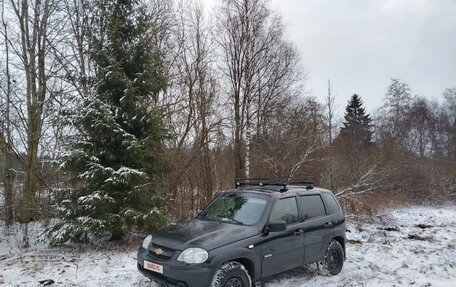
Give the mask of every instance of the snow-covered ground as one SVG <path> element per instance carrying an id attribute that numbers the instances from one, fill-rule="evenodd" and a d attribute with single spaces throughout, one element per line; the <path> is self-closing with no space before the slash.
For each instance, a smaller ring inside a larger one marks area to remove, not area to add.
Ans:
<path id="1" fill-rule="evenodd" d="M 456 206 L 448 207 L 413 207 L 391 210 L 365 220 L 349 218 L 348 228 L 351 232 L 347 233 L 348 241 L 347 251 L 348 257 L 341 275 L 333 276 L 321 275 L 315 264 L 287 272 L 265 281 L 265 287 L 287 286 L 291 287 L 312 286 L 456 286 Z M 53 280 L 53 286 L 135 286 L 148 287 L 153 285 L 136 271 L 135 250 L 122 249 L 118 247 L 114 250 L 96 250 L 92 248 L 87 250 L 78 250 L 74 248 L 49 248 L 44 243 L 32 242 L 32 246 L 26 249 L 19 249 L 17 236 L 5 236 L 3 232 L 0 236 L 0 286 L 42 286 L 39 282 L 43 280 Z M 36 238 L 39 231 L 36 227 L 31 229 L 32 237 Z"/>

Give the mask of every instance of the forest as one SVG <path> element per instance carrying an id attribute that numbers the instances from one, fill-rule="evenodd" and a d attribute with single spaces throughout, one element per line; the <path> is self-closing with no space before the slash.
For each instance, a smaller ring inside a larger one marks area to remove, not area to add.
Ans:
<path id="1" fill-rule="evenodd" d="M 456 87 L 449 87 L 433 100 L 421 95 L 404 81 L 391 75 L 390 85 L 384 87 L 383 104 L 369 114 L 362 101 L 370 96 L 357 93 L 357 87 L 348 95 L 337 94 L 337 88 L 328 78 L 327 95 L 310 94 L 306 81 L 308 73 L 295 45 L 286 36 L 286 27 L 281 15 L 271 10 L 268 0 L 220 0 L 213 10 L 196 1 L 172 0 L 2 0 L 0 10 L 0 218 L 8 227 L 18 222 L 24 229 L 23 245 L 27 245 L 27 224 L 36 221 L 46 222 L 46 235 L 56 244 L 69 241 L 86 242 L 94 237 L 107 236 L 112 240 L 119 240 L 132 231 L 151 231 L 159 229 L 171 222 L 192 218 L 221 191 L 234 188 L 236 178 L 312 176 L 316 185 L 332 190 L 349 213 L 372 213 L 382 207 L 404 204 L 449 202 L 456 200 Z M 347 105 L 339 108 L 335 105 L 335 96 L 345 98 Z"/>

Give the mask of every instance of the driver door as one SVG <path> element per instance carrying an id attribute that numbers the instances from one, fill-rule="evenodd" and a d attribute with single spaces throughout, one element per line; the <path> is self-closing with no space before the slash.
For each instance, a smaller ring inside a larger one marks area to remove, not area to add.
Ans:
<path id="1" fill-rule="evenodd" d="M 271 232 L 263 235 L 261 247 L 262 273 L 262 277 L 266 277 L 287 270 L 303 265 L 304 253 L 304 241 L 302 224 L 300 220 L 296 196 L 291 197 L 283 198 L 277 201 L 274 206 L 269 217 L 269 222 L 279 221 L 284 220 L 287 224 L 287 230 L 282 232 Z"/>

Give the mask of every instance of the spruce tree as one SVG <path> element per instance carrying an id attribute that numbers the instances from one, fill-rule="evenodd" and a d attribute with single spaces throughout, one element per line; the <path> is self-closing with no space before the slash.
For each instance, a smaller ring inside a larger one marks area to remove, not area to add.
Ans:
<path id="1" fill-rule="evenodd" d="M 152 27 L 144 7 L 137 1 L 118 0 L 114 1 L 96 1 L 93 10 L 97 17 L 95 33 L 90 35 L 91 51 L 90 58 L 95 67 L 96 75 L 92 81 L 91 88 L 92 94 L 85 99 L 80 107 L 68 115 L 78 134 L 68 139 L 68 152 L 61 167 L 72 178 L 72 188 L 62 189 L 56 192 L 57 208 L 64 219 L 50 230 L 55 242 L 63 242 L 68 240 L 79 241 L 87 241 L 91 236 L 108 235 L 114 240 L 119 239 L 132 228 L 138 227 L 149 230 L 161 227 L 168 220 L 163 209 L 165 199 L 159 194 L 159 179 L 163 176 L 166 166 L 161 156 L 166 133 L 159 108 L 154 106 L 158 93 L 166 88 L 166 79 L 160 54 L 150 37 Z"/>
<path id="2" fill-rule="evenodd" d="M 344 141 L 349 144 L 354 145 L 358 147 L 370 145 L 372 144 L 372 138 L 371 123 L 372 121 L 369 114 L 368 115 L 363 107 L 363 103 L 360 97 L 356 94 L 354 94 L 349 101 L 347 106 L 345 110 L 344 121 L 344 125 L 341 130 L 339 137 Z"/>

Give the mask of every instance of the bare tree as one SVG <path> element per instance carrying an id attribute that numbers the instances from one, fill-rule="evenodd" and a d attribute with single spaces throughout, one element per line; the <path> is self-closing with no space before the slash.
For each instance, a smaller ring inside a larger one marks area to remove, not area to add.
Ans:
<path id="1" fill-rule="evenodd" d="M 300 175 L 307 175 L 311 174 L 311 163 L 320 160 L 315 157 L 315 153 L 321 148 L 324 140 L 325 134 L 324 124 L 322 116 L 322 109 L 318 102 L 313 98 L 309 98 L 304 101 L 295 101 L 288 106 L 280 110 L 279 115 L 273 119 L 274 123 L 269 126 L 270 132 L 258 140 L 259 142 L 255 146 L 255 153 L 254 162 L 258 165 L 257 169 L 262 169 L 264 174 L 268 176 L 272 175 L 280 177 L 284 176 L 289 177 Z"/>
<path id="2" fill-rule="evenodd" d="M 336 110 L 335 103 L 335 97 L 333 94 L 333 88 L 331 84 L 331 82 L 328 78 L 328 90 L 327 95 L 325 98 L 325 119 L 327 127 L 328 139 L 328 144 L 331 145 L 333 141 L 333 134 L 335 127 L 335 114 Z"/>
<path id="3" fill-rule="evenodd" d="M 226 90 L 229 102 L 232 106 L 234 143 L 235 177 L 250 177 L 250 156 L 252 129 L 253 122 L 257 121 L 257 132 L 267 116 L 267 111 L 273 109 L 283 103 L 282 99 L 288 96 L 292 96 L 290 91 L 296 87 L 301 77 L 296 53 L 293 47 L 283 39 L 283 26 L 280 17 L 272 13 L 268 7 L 267 1 L 237 0 L 233 1 L 224 1 L 219 9 L 218 26 L 217 30 L 226 82 Z"/>
<path id="4" fill-rule="evenodd" d="M 405 121 L 405 116 L 409 111 L 412 98 L 411 99 L 410 87 L 399 79 L 391 79 L 391 83 L 387 90 L 385 97 L 385 103 L 383 107 L 386 114 L 384 118 L 383 132 L 388 134 L 396 141 L 400 144 L 403 144 L 404 134 L 407 133 L 408 124 Z"/>
<path id="5" fill-rule="evenodd" d="M 203 7 L 200 3 L 192 1 L 181 1 L 177 3 L 176 16 L 176 26 L 174 31 L 175 43 L 178 43 L 175 50 L 173 75 L 170 89 L 174 95 L 174 103 L 170 105 L 169 113 L 176 135 L 175 139 L 171 146 L 173 153 L 170 159 L 173 166 L 173 183 L 171 188 L 176 203 L 182 213 L 189 212 L 178 216 L 185 217 L 192 216 L 197 209 L 211 200 L 216 186 L 215 165 L 211 148 L 214 144 L 214 136 L 221 122 L 221 118 L 218 113 L 219 87 L 213 68 L 215 60 L 213 37 L 210 31 Z"/>
<path id="6" fill-rule="evenodd" d="M 13 163 L 12 130 L 10 116 L 11 100 L 13 91 L 10 67 L 10 58 L 9 29 L 5 15 L 5 3 L 2 2 L 1 10 L 2 30 L 0 35 L 3 35 L 4 53 L 4 69 L 4 82 L 0 86 L 1 97 L 0 98 L 0 146 L 0 155 L 3 156 L 2 176 L 4 203 L 4 217 L 6 225 L 11 225 L 13 222 L 13 208 L 14 204 L 13 181 Z"/>
<path id="7" fill-rule="evenodd" d="M 54 25 L 52 16 L 56 9 L 56 2 L 52 0 L 37 1 L 17 0 L 10 0 L 9 4 L 14 17 L 11 25 L 17 28 L 17 39 L 8 41 L 18 60 L 18 67 L 23 74 L 24 86 L 22 91 L 26 109 L 25 114 L 20 115 L 25 128 L 24 147 L 25 151 L 24 162 L 25 171 L 22 191 L 20 219 L 25 223 L 34 220 L 35 196 L 41 181 L 39 174 L 38 161 L 39 146 L 43 130 L 43 123 L 45 115 L 45 108 L 49 99 L 49 83 L 52 72 L 52 63 L 49 58 L 49 42 L 53 33 L 57 33 L 58 25 Z"/>
<path id="8" fill-rule="evenodd" d="M 90 82 L 94 74 L 94 69 L 89 58 L 90 50 L 90 35 L 97 32 L 92 32 L 92 28 L 95 29 L 95 16 L 92 11 L 91 1 L 85 0 L 63 0 L 62 3 L 61 15 L 64 20 L 61 32 L 55 37 L 59 40 L 48 42 L 49 47 L 58 64 L 61 69 L 60 77 L 69 86 L 65 91 L 66 98 L 58 103 L 63 106 L 71 105 L 70 103 L 76 97 L 78 101 L 88 96 L 90 92 Z"/>
<path id="9" fill-rule="evenodd" d="M 456 88 L 446 89 L 443 95 L 446 101 L 446 122 L 444 130 L 447 135 L 447 152 L 448 156 L 451 160 L 456 161 Z"/>
<path id="10" fill-rule="evenodd" d="M 416 98 L 412 104 L 410 110 L 406 116 L 409 118 L 410 126 L 411 129 L 409 135 L 410 138 L 409 143 L 409 150 L 410 150 L 418 154 L 423 158 L 430 148 L 430 142 L 429 129 L 432 122 L 432 116 L 429 109 L 427 101 L 423 98 Z"/>
<path id="11" fill-rule="evenodd" d="M 330 79 L 328 79 L 328 85 L 327 96 L 325 97 L 324 108 L 325 108 L 324 117 L 325 124 L 327 131 L 327 137 L 328 145 L 326 153 L 325 153 L 327 157 L 326 162 L 326 168 L 323 176 L 322 177 L 322 181 L 325 186 L 328 186 L 332 189 L 334 189 L 334 173 L 335 167 L 334 160 L 334 152 L 332 147 L 334 135 L 335 128 L 335 114 L 336 110 L 335 103 L 335 96 L 333 93 L 333 88 Z"/>
<path id="12" fill-rule="evenodd" d="M 380 187 L 380 181 L 381 175 L 386 171 L 380 171 L 378 166 L 374 165 L 369 168 L 364 172 L 360 174 L 360 175 L 350 186 L 342 188 L 336 191 L 335 194 L 336 197 L 346 197 L 357 196 L 372 192 Z"/>

